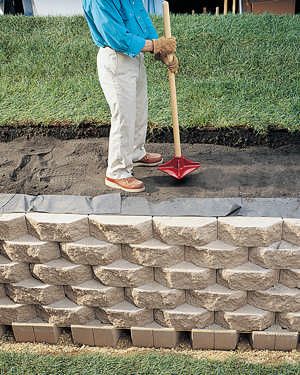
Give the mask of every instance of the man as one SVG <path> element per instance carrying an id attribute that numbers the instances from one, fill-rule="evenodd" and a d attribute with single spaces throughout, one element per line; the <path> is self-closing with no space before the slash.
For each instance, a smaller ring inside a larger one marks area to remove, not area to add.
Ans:
<path id="1" fill-rule="evenodd" d="M 105 184 L 110 187 L 130 192 L 140 192 L 145 190 L 144 183 L 133 177 L 133 166 L 155 166 L 163 163 L 161 154 L 148 153 L 145 150 L 145 145 L 148 117 L 147 82 L 143 52 L 151 52 L 173 72 L 177 72 L 178 66 L 178 59 L 174 56 L 170 65 L 168 55 L 176 53 L 176 42 L 174 38 L 159 38 L 155 29 L 144 7 L 142 0 L 83 0 L 83 7 L 86 19 L 88 23 L 94 43 L 99 47 L 97 62 L 99 80 L 111 112 L 111 127 L 109 140 L 108 167 L 106 173 Z"/>

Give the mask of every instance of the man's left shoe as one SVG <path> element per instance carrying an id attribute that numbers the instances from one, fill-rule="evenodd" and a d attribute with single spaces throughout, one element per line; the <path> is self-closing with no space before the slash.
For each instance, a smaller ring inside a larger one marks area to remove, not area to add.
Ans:
<path id="1" fill-rule="evenodd" d="M 152 167 L 160 165 L 163 161 L 162 155 L 157 153 L 147 153 L 143 158 L 138 161 L 134 162 L 133 165 L 135 167 L 141 166 L 148 167 Z"/>

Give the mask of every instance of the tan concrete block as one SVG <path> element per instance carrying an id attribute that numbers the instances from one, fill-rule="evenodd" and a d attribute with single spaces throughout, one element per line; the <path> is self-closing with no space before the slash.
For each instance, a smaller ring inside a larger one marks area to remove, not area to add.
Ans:
<path id="1" fill-rule="evenodd" d="M 252 263 L 246 263 L 242 265 L 234 268 L 218 270 L 217 275 L 217 282 L 223 285 L 223 286 L 238 290 L 264 290 L 269 288 L 273 286 L 278 282 L 279 274 L 277 270 L 267 269 L 261 267 Z"/>
<path id="2" fill-rule="evenodd" d="M 27 227 L 25 217 L 26 216 L 22 213 L 8 213 L 6 214 L 0 214 L 0 240 L 12 240 L 16 238 L 24 235 L 27 234 Z"/>
<path id="3" fill-rule="evenodd" d="M 281 241 L 282 225 L 282 218 L 260 217 L 243 217 L 237 216 L 235 217 L 223 217 L 218 219 L 218 236 L 220 240 L 239 246 L 253 247 L 258 246 L 265 246 L 277 241 Z"/>
<path id="4" fill-rule="evenodd" d="M 38 239 L 28 234 L 13 240 L 8 241 L 4 241 L 2 245 L 5 253 L 11 260 L 16 262 L 35 263 L 42 263 L 50 261 L 56 259 L 60 257 L 60 253 L 58 243 L 54 242 L 41 241 Z"/>
<path id="5" fill-rule="evenodd" d="M 39 322 L 41 323 L 33 323 L 33 328 L 35 337 L 35 341 L 38 343 L 57 344 L 59 338 L 61 334 L 61 329 L 55 325 L 44 322 Z"/>
<path id="6" fill-rule="evenodd" d="M 29 233 L 43 241 L 56 241 L 60 242 L 71 241 L 75 241 L 89 236 L 88 215 L 60 214 L 56 214 L 35 212 L 26 214 L 26 219 Z"/>
<path id="7" fill-rule="evenodd" d="M 251 333 L 251 344 L 253 348 L 253 349 L 262 350 L 274 350 L 275 348 L 275 341 L 276 333 L 273 331 L 255 331 Z"/>
<path id="8" fill-rule="evenodd" d="M 202 307 L 210 311 L 233 311 L 241 307 L 247 303 L 247 292 L 243 291 L 229 289 L 223 286 L 218 284 L 214 284 L 204 289 L 194 290 L 187 291 L 186 298 L 188 304 L 195 306 Z"/>
<path id="9" fill-rule="evenodd" d="M 101 241 L 93 237 L 89 237 L 73 242 L 66 242 L 61 244 L 62 254 L 69 260 L 73 262 L 78 264 L 91 265 L 106 265 L 111 263 L 118 259 L 122 258 L 121 249 L 120 245 L 113 244 L 103 241 Z"/>
<path id="10" fill-rule="evenodd" d="M 177 346 L 179 339 L 179 332 L 172 328 L 154 328 L 153 331 L 153 337 L 154 347 L 157 348 L 174 348 Z"/>
<path id="11" fill-rule="evenodd" d="M 132 327 L 131 330 L 131 337 L 133 345 L 137 347 L 144 347 L 149 348 L 154 346 L 153 329 L 149 327 Z"/>
<path id="12" fill-rule="evenodd" d="M 47 305 L 59 300 L 63 299 L 65 295 L 64 290 L 62 286 L 57 286 L 53 285 L 45 284 L 34 278 L 30 278 L 16 283 L 7 284 L 6 286 L 7 294 L 14 302 L 24 304 L 43 304 Z"/>
<path id="13" fill-rule="evenodd" d="M 130 288 L 126 288 L 125 292 L 125 296 L 137 306 L 143 308 L 149 309 L 168 308 L 174 308 L 179 305 L 183 304 L 185 301 L 185 291 L 181 290 L 167 288 L 162 285 L 155 282 L 153 282 L 139 287 L 128 289 Z"/>
<path id="14" fill-rule="evenodd" d="M 107 308 L 100 309 L 96 311 L 96 315 L 99 320 L 103 322 L 109 322 L 118 328 L 130 328 L 133 326 L 142 326 L 153 321 L 153 311 L 144 308 L 140 308 L 126 301 L 124 301 L 114 306 Z"/>
<path id="15" fill-rule="evenodd" d="M 296 350 L 297 349 L 299 333 L 297 332 L 283 332 L 285 331 L 276 333 L 275 342 L 275 350 L 284 351 Z"/>
<path id="16" fill-rule="evenodd" d="M 0 256 L 0 282 L 3 283 L 13 283 L 31 277 L 28 264 L 24 263 L 13 262 L 11 261 L 7 258 L 1 255 Z"/>
<path id="17" fill-rule="evenodd" d="M 213 323 L 214 319 L 214 313 L 206 310 L 202 308 L 195 307 L 187 304 L 182 304 L 184 305 L 179 306 L 174 309 L 154 310 L 154 318 L 160 325 L 173 328 L 178 331 L 184 331 L 191 330 L 197 328 L 203 328 Z"/>
<path id="18" fill-rule="evenodd" d="M 155 280 L 164 285 L 170 288 L 183 289 L 197 289 L 204 288 L 216 282 L 216 271 L 208 268 L 202 268 L 188 262 L 182 262 L 175 265 L 168 267 L 161 268 L 157 268 L 154 270 Z"/>
<path id="19" fill-rule="evenodd" d="M 36 317 L 36 311 L 34 306 L 32 305 L 17 304 L 7 297 L 0 298 L 0 324 L 10 325 L 14 322 L 25 322 Z"/>
<path id="20" fill-rule="evenodd" d="M 116 347 L 120 337 L 121 332 L 122 331 L 111 325 L 100 325 L 102 326 L 93 327 L 93 330 L 95 342 L 95 346 L 100 347 Z"/>
<path id="21" fill-rule="evenodd" d="M 273 312 L 265 311 L 254 307 L 249 305 L 242 306 L 243 307 L 232 312 L 222 312 L 220 311 L 215 313 L 215 323 L 225 328 L 228 328 L 242 332 L 261 331 L 269 327 L 274 323 L 275 315 Z"/>
<path id="22" fill-rule="evenodd" d="M 231 268 L 242 264 L 248 262 L 248 248 L 246 247 L 234 246 L 230 244 L 227 244 L 221 241 L 217 240 L 202 246 L 192 247 L 186 247 L 186 251 L 185 256 L 187 261 L 191 262 L 201 267 L 213 268 L 214 269 L 227 268 Z"/>
<path id="23" fill-rule="evenodd" d="M 222 329 L 222 327 L 220 327 L 214 329 L 214 349 L 217 350 L 235 350 L 237 346 L 239 339 L 239 335 L 237 331 L 235 330 L 230 330 Z"/>
<path id="24" fill-rule="evenodd" d="M 73 341 L 76 344 L 91 346 L 95 346 L 94 334 L 93 333 L 93 328 L 92 326 L 84 325 L 71 325 L 71 329 Z"/>
<path id="25" fill-rule="evenodd" d="M 35 342 L 35 338 L 34 331 L 32 325 L 32 323 L 24 322 L 25 323 L 17 322 L 12 322 L 12 328 L 15 339 L 18 342 L 29 342 L 33 343 Z"/>
<path id="26" fill-rule="evenodd" d="M 125 260 L 119 260 L 105 266 L 97 266 L 93 267 L 94 272 L 96 276 L 101 282 L 105 285 L 120 287 L 133 287 L 149 283 L 149 282 L 153 281 L 154 277 L 152 268 L 146 267 L 131 263 Z"/>
<path id="27" fill-rule="evenodd" d="M 289 329 L 292 331 L 295 331 L 300 332 L 300 311 L 296 312 L 283 312 L 278 314 L 278 322 L 281 327 Z"/>
<path id="28" fill-rule="evenodd" d="M 292 219 L 284 218 L 283 223 L 283 239 L 289 242 L 291 242 L 295 244 L 300 246 L 300 219 Z"/>
<path id="29" fill-rule="evenodd" d="M 103 285 L 98 281 L 93 279 L 85 282 L 81 284 L 74 286 L 66 286 L 65 290 L 67 297 L 78 305 L 82 305 L 94 307 L 105 307 L 112 306 L 124 300 L 124 288 L 111 287 Z"/>
<path id="30" fill-rule="evenodd" d="M 174 245 L 200 246 L 213 241 L 217 239 L 217 218 L 195 217 L 153 217 L 153 223 L 154 231 L 157 237 L 167 244 Z"/>
<path id="31" fill-rule="evenodd" d="M 280 270 L 280 276 L 279 280 L 280 282 L 288 287 L 293 288 L 300 288 L 300 269 L 287 269 L 285 270 Z"/>
<path id="32" fill-rule="evenodd" d="M 281 284 L 277 284 L 271 288 L 266 290 L 256 291 L 250 291 L 248 294 L 248 303 L 262 309 L 275 312 L 283 312 L 287 311 L 292 312 L 300 311 L 300 290 L 295 288 L 289 288 Z"/>
<path id="33" fill-rule="evenodd" d="M 93 276 L 91 267 L 86 265 L 81 265 L 72 263 L 62 258 L 57 259 L 43 264 L 36 264 L 32 265 L 32 271 L 33 275 L 42 281 L 47 284 L 60 285 L 76 285 L 92 279 Z"/>
<path id="34" fill-rule="evenodd" d="M 50 305 L 40 306 L 38 314 L 42 319 L 47 321 L 51 324 L 55 324 L 59 327 L 66 327 L 72 325 L 79 325 L 84 324 L 88 321 L 94 319 L 94 311 L 92 308 L 85 306 L 79 306 L 66 298 L 62 300 L 51 304 Z"/>
<path id="35" fill-rule="evenodd" d="M 91 235 L 100 240 L 105 240 L 112 243 L 124 244 L 129 243 L 141 243 L 152 238 L 152 217 L 148 216 L 128 216 L 106 215 L 90 215 L 89 218 L 90 231 Z"/>
<path id="36" fill-rule="evenodd" d="M 281 328 L 279 325 L 274 325 L 264 331 L 260 332 L 252 332 L 252 345 L 254 349 L 273 350 L 278 350 L 285 351 L 292 350 L 297 348 L 298 338 L 298 332 L 290 332 Z"/>
<path id="37" fill-rule="evenodd" d="M 214 331 L 210 329 L 192 329 L 191 333 L 192 343 L 192 348 L 195 350 L 201 349 L 202 350 L 213 350 L 214 348 Z"/>
<path id="38" fill-rule="evenodd" d="M 125 259 L 131 262 L 146 266 L 157 267 L 165 267 L 170 266 L 183 261 L 184 259 L 184 250 L 183 246 L 168 245 L 156 239 L 151 239 L 147 241 L 140 244 L 131 244 L 123 246 L 123 255 Z"/>
<path id="39" fill-rule="evenodd" d="M 261 247 L 251 248 L 249 252 L 249 257 L 250 261 L 259 265 L 266 268 L 280 269 L 291 268 L 300 268 L 300 247 L 292 244 L 285 241 L 274 243 L 266 247 Z"/>

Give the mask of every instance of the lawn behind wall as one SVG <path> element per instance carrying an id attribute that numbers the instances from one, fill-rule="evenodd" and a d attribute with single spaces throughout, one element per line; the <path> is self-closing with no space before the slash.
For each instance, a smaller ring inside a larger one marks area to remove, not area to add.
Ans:
<path id="1" fill-rule="evenodd" d="M 181 70 L 177 80 L 180 123 L 183 127 L 208 126 L 219 127 L 248 126 L 263 134 L 269 126 L 288 129 L 292 131 L 300 129 L 300 16 L 242 15 L 215 16 L 209 15 L 172 15 L 172 30 L 178 41 L 178 54 L 181 64 Z M 109 123 L 109 111 L 99 84 L 96 69 L 97 47 L 92 43 L 87 25 L 83 17 L 46 17 L 1 16 L 0 24 L 0 125 L 31 124 L 78 124 L 86 122 L 102 125 Z M 154 62 L 153 55 L 147 54 L 149 97 L 149 121 L 152 128 L 171 126 L 167 74 L 160 62 Z M 155 18 L 154 22 L 161 35 L 163 30 L 161 18 Z"/>

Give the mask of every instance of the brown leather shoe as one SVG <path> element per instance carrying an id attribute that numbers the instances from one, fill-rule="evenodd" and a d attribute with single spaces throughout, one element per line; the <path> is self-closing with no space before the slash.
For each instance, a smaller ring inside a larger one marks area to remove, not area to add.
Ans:
<path id="1" fill-rule="evenodd" d="M 118 179 L 114 179 L 107 177 L 105 179 L 105 185 L 111 187 L 111 188 L 120 189 L 127 192 L 143 192 L 145 189 L 144 183 L 141 181 L 133 177 Z"/>
<path id="2" fill-rule="evenodd" d="M 134 166 L 144 166 L 153 167 L 162 164 L 163 160 L 162 155 L 157 153 L 147 153 L 142 159 L 133 163 Z"/>

